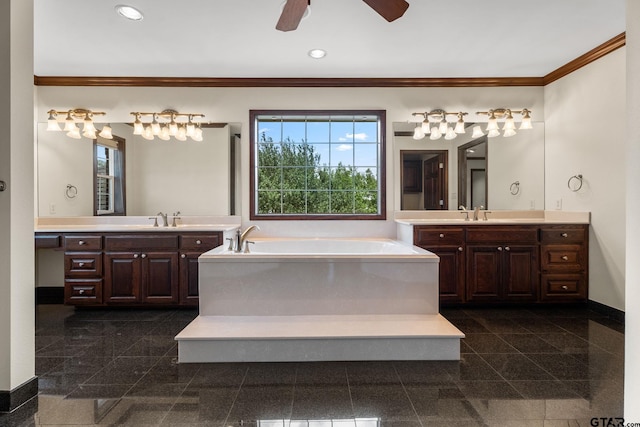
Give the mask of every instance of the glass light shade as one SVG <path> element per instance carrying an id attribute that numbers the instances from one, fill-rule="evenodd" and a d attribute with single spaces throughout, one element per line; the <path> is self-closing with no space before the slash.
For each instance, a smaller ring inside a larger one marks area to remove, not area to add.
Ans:
<path id="1" fill-rule="evenodd" d="M 67 132 L 66 136 L 76 139 L 81 139 L 79 128 L 74 124 L 74 129 Z"/>
<path id="2" fill-rule="evenodd" d="M 169 125 L 169 134 L 170 136 L 174 136 L 176 135 L 178 131 L 178 127 L 176 122 L 172 119 Z"/>
<path id="3" fill-rule="evenodd" d="M 422 126 L 417 126 L 414 128 L 413 139 L 415 140 L 419 140 L 424 138 L 425 137 L 425 133 L 422 128 Z"/>
<path id="4" fill-rule="evenodd" d="M 186 130 L 185 126 L 179 126 L 177 131 L 175 137 L 178 141 L 186 141 L 187 137 L 186 134 Z"/>
<path id="5" fill-rule="evenodd" d="M 154 117 L 153 121 L 151 125 L 152 131 L 154 135 L 159 135 L 161 131 L 161 127 L 156 118 Z"/>
<path id="6" fill-rule="evenodd" d="M 83 122 L 84 123 L 83 128 L 83 133 L 91 133 L 95 134 L 96 130 L 95 125 L 94 127 L 93 121 L 89 118 L 85 118 Z"/>
<path id="7" fill-rule="evenodd" d="M 95 127 L 92 131 L 91 128 L 89 131 L 83 130 L 82 136 L 83 136 L 89 139 L 96 139 L 97 137 Z"/>
<path id="8" fill-rule="evenodd" d="M 457 121 L 454 131 L 457 134 L 462 134 L 466 133 L 465 128 L 465 124 L 463 120 L 461 119 Z"/>
<path id="9" fill-rule="evenodd" d="M 166 140 L 165 141 L 170 139 L 169 130 L 168 126 L 162 126 L 161 129 L 160 133 L 158 135 L 159 139 L 164 140 Z"/>
<path id="10" fill-rule="evenodd" d="M 445 134 L 447 131 L 448 125 L 447 121 L 443 119 L 440 123 L 439 126 L 439 130 L 440 134 Z"/>
<path id="11" fill-rule="evenodd" d="M 201 128 L 199 127 L 198 127 L 194 130 L 194 134 L 192 137 L 193 140 L 199 142 L 203 141 L 203 132 Z"/>
<path id="12" fill-rule="evenodd" d="M 431 131 L 430 139 L 432 140 L 436 140 L 440 138 L 441 138 L 442 135 L 439 128 L 440 127 L 434 126 Z"/>
<path id="13" fill-rule="evenodd" d="M 497 120 L 493 115 L 488 121 L 488 123 L 486 129 L 487 131 L 498 130 L 498 125 Z"/>
<path id="14" fill-rule="evenodd" d="M 512 116 L 509 116 L 505 121 L 505 122 L 502 129 L 504 130 L 508 130 L 511 129 L 511 130 L 515 129 L 515 125 L 514 120 Z"/>
<path id="15" fill-rule="evenodd" d="M 144 127 L 143 133 L 141 134 L 144 139 L 149 140 L 153 140 L 154 138 L 153 130 L 152 129 L 151 125 L 147 125 L 149 126 Z"/>
<path id="16" fill-rule="evenodd" d="M 503 137 L 509 137 L 515 135 L 516 133 L 515 129 L 506 129 L 505 131 L 504 129 Z"/>
<path id="17" fill-rule="evenodd" d="M 186 126 L 186 136 L 191 137 L 194 135 L 195 127 L 194 123 L 190 121 L 189 122 Z"/>
<path id="18" fill-rule="evenodd" d="M 65 124 L 64 131 L 68 132 L 72 132 L 75 130 L 79 130 L 76 125 L 74 120 L 73 119 L 69 114 L 65 120 Z"/>
<path id="19" fill-rule="evenodd" d="M 144 126 L 142 122 L 140 121 L 139 117 L 137 117 L 134 123 L 134 127 L 133 134 L 136 135 L 142 135 L 144 131 Z"/>
<path id="20" fill-rule="evenodd" d="M 109 124 L 105 124 L 101 131 L 100 130 L 99 136 L 105 139 L 113 139 L 112 130 Z"/>
<path id="21" fill-rule="evenodd" d="M 522 130 L 527 129 L 532 129 L 532 124 L 531 119 L 532 118 L 524 116 L 526 117 L 523 117 L 520 127 L 518 128 Z"/>
<path id="22" fill-rule="evenodd" d="M 452 127 L 448 127 L 448 128 L 445 135 L 445 140 L 451 140 L 456 138 L 457 136 L 457 134 Z"/>
<path id="23" fill-rule="evenodd" d="M 499 130 L 495 129 L 493 129 L 488 132 L 487 136 L 490 137 L 490 138 L 499 136 L 500 134 Z"/>
<path id="24" fill-rule="evenodd" d="M 56 119 L 50 116 L 47 123 L 47 131 L 60 131 L 62 130 Z"/>
<path id="25" fill-rule="evenodd" d="M 472 139 L 473 138 L 479 138 L 485 135 L 482 131 L 481 126 L 477 125 L 473 127 Z"/>

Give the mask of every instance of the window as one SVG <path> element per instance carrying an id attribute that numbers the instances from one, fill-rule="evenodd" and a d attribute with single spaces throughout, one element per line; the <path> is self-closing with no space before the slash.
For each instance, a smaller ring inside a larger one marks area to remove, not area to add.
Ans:
<path id="1" fill-rule="evenodd" d="M 251 138 L 250 174 L 251 198 L 251 219 L 385 219 L 385 111 L 292 111 L 254 110 L 250 112 Z"/>
<path id="2" fill-rule="evenodd" d="M 124 190 L 125 180 L 125 154 L 124 147 L 125 143 L 124 139 L 114 136 L 114 140 L 108 140 L 101 138 L 94 140 L 94 215 L 126 215 Z"/>

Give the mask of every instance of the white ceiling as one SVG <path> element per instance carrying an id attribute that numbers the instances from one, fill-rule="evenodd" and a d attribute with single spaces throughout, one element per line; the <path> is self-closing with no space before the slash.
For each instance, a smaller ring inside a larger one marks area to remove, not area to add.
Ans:
<path id="1" fill-rule="evenodd" d="M 625 0 L 536 0 L 526 1 L 484 0 L 406 0 L 411 4 L 404 16 L 390 24 L 360 0 L 312 0 L 310 13 L 296 31 L 284 33 L 274 29 L 284 0 L 35 0 L 35 74 L 42 76 L 230 77 L 393 77 L 400 78 L 455 77 L 541 77 L 617 35 L 625 31 Z M 114 5 L 124 3 L 140 8 L 145 18 L 139 22 L 126 21 L 115 13 Z M 323 48 L 329 52 L 324 59 L 316 60 L 306 56 L 311 48 Z"/>

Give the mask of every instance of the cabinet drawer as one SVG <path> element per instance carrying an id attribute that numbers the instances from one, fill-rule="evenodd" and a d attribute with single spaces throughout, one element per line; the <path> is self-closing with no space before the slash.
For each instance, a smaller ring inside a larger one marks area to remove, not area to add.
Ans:
<path id="1" fill-rule="evenodd" d="M 128 251 L 128 252 L 144 250 L 178 250 L 178 244 L 179 238 L 177 234 L 152 235 L 145 233 L 140 234 L 112 235 L 105 235 L 105 249 L 109 251 Z"/>
<path id="2" fill-rule="evenodd" d="M 200 251 L 204 252 L 214 248 L 221 244 L 221 238 L 219 234 L 207 235 L 181 235 L 181 249 L 188 251 Z"/>
<path id="3" fill-rule="evenodd" d="M 536 226 L 528 227 L 508 227 L 486 226 L 481 226 L 473 227 L 471 226 L 467 228 L 467 242 L 474 242 L 482 243 L 489 242 L 502 244 L 509 243 L 516 244 L 537 243 L 538 237 L 537 239 L 538 230 Z"/>
<path id="4" fill-rule="evenodd" d="M 46 248 L 61 248 L 61 236 L 58 234 L 47 234 L 35 233 L 35 249 Z"/>
<path id="5" fill-rule="evenodd" d="M 456 227 L 416 227 L 414 231 L 414 241 L 416 245 L 426 247 L 444 245 L 454 245 L 461 246 L 464 242 L 464 229 Z"/>
<path id="6" fill-rule="evenodd" d="M 542 274 L 542 301 L 551 301 L 556 300 L 560 301 L 573 300 L 583 300 L 587 298 L 587 293 L 585 277 L 583 274 Z"/>
<path id="7" fill-rule="evenodd" d="M 102 249 L 102 237 L 93 235 L 64 235 L 64 247 L 66 251 L 94 251 Z"/>
<path id="8" fill-rule="evenodd" d="M 541 264 L 542 270 L 551 271 L 581 271 L 585 270 L 585 252 L 581 245 L 543 245 L 541 248 Z"/>
<path id="9" fill-rule="evenodd" d="M 586 239 L 586 227 L 582 226 L 569 227 L 567 226 L 560 226 L 556 227 L 545 227 L 541 228 L 541 243 L 545 244 L 546 243 L 583 243 Z"/>
<path id="10" fill-rule="evenodd" d="M 89 280 L 65 280 L 65 302 L 73 304 L 98 304 L 102 303 L 102 279 L 93 279 Z"/>
<path id="11" fill-rule="evenodd" d="M 95 253 L 83 252 L 73 253 L 67 252 L 65 255 L 65 275 L 78 277 L 87 276 L 101 276 L 103 271 L 102 266 L 102 253 L 100 252 Z"/>

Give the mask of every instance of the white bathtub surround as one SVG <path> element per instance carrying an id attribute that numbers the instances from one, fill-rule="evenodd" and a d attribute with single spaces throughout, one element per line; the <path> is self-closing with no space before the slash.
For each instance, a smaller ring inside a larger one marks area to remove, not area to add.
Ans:
<path id="1" fill-rule="evenodd" d="M 438 257 L 417 247 L 385 239 L 256 239 L 250 254 L 237 254 L 218 247 L 200 257 L 200 315 L 177 336 L 180 362 L 368 360 L 459 360 L 459 341 L 464 335 L 438 313 Z"/>

